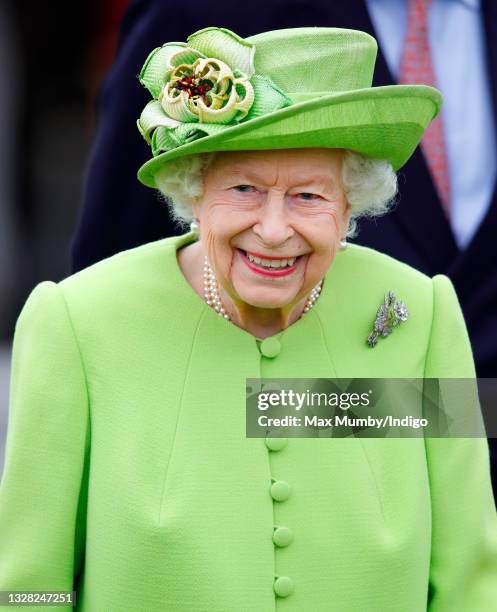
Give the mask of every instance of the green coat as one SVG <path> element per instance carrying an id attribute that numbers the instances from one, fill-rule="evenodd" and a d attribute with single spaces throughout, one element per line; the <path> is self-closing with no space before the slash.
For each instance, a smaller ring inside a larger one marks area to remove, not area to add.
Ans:
<path id="1" fill-rule="evenodd" d="M 87 612 L 263 612 L 280 611 L 395 612 L 489 612 L 497 609 L 497 518 L 490 485 L 488 449 L 485 439 L 290 439 L 281 450 L 270 450 L 263 438 L 245 438 L 245 379 L 252 377 L 474 377 L 470 344 L 454 290 L 446 276 L 429 278 L 387 256 L 357 245 L 337 254 L 314 309 L 276 337 L 281 351 L 275 357 L 264 356 L 264 346 L 248 333 L 217 316 L 190 287 L 178 267 L 175 253 L 192 235 L 163 239 L 111 257 L 58 283 L 42 282 L 33 290 L 18 320 L 14 344 L 12 384 L 5 468 L 0 491 L 0 590 L 69 590 L 78 587 L 78 609 Z M 392 289 L 411 311 L 408 320 L 371 350 L 365 343 L 380 301 Z M 272 481 L 284 480 L 292 487 L 288 500 L 276 501 L 269 492 Z"/>

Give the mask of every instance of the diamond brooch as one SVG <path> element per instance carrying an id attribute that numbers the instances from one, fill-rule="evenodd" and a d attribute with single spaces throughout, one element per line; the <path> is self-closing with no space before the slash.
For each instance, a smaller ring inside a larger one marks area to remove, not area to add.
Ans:
<path id="1" fill-rule="evenodd" d="M 367 339 L 367 343 L 371 348 L 375 347 L 380 336 L 386 337 L 392 333 L 393 329 L 401 323 L 407 320 L 409 313 L 405 304 L 401 301 L 397 301 L 394 292 L 390 291 L 385 294 L 384 302 L 378 308 L 373 330 Z"/>

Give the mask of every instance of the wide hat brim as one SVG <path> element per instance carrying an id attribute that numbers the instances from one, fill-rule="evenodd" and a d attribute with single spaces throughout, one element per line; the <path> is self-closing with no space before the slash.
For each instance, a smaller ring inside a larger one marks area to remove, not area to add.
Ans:
<path id="1" fill-rule="evenodd" d="M 156 187 L 154 175 L 168 163 L 180 157 L 200 153 L 219 151 L 237 151 L 306 148 L 340 148 L 352 150 L 372 158 L 388 160 L 395 171 L 399 170 L 411 156 L 419 143 L 428 124 L 438 113 L 442 104 L 442 96 L 437 89 L 424 85 L 391 85 L 379 87 L 371 87 L 315 97 L 241 123 L 225 129 L 219 133 L 203 137 L 160 154 L 147 161 L 138 171 L 138 178 L 145 186 Z"/>

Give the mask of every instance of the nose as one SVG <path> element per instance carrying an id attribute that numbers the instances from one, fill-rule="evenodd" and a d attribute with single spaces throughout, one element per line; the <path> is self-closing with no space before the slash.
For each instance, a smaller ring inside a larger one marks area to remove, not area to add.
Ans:
<path id="1" fill-rule="evenodd" d="M 260 209 L 257 221 L 253 227 L 254 232 L 267 247 L 276 247 L 284 243 L 296 233 L 289 223 L 288 211 L 285 205 L 285 194 L 280 191 L 274 191 L 270 190 L 266 194 L 265 200 Z"/>

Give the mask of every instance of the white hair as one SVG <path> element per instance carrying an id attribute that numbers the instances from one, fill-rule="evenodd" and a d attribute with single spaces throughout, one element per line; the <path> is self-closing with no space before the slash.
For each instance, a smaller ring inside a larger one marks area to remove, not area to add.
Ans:
<path id="1" fill-rule="evenodd" d="M 356 152 L 345 150 L 342 168 L 342 180 L 347 200 L 352 208 L 347 237 L 356 236 L 357 228 L 357 220 L 362 217 L 375 217 L 387 213 L 393 204 L 397 189 L 397 175 L 388 161 L 370 158 Z M 192 199 L 202 196 L 204 176 L 216 153 L 202 153 L 179 158 L 160 169 L 154 176 L 156 185 L 168 205 L 171 216 L 181 226 L 190 224 L 193 220 Z"/>

